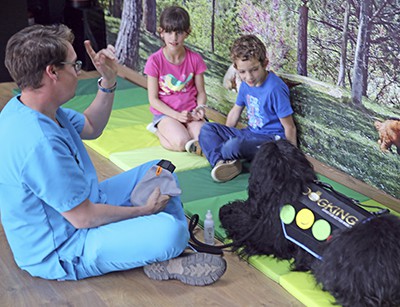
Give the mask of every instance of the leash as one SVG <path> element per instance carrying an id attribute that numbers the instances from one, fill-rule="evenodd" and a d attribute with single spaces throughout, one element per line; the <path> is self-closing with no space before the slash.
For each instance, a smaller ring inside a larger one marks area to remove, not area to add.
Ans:
<path id="1" fill-rule="evenodd" d="M 390 212 L 390 210 L 386 208 L 382 208 L 377 206 L 371 205 L 366 205 L 361 203 L 357 200 L 339 192 L 333 188 L 333 186 L 327 183 L 317 180 L 313 182 L 329 191 L 334 195 L 340 200 L 344 202 L 349 201 L 353 204 L 360 207 L 375 209 L 379 209 L 379 210 L 375 212 L 371 212 L 371 214 L 378 216 L 379 215 L 385 214 Z"/>
<path id="2" fill-rule="evenodd" d="M 195 237 L 194 230 L 197 225 L 199 221 L 199 214 L 195 214 L 190 218 L 189 225 L 189 231 L 190 237 L 193 242 L 189 242 L 190 247 L 196 251 L 201 252 L 220 255 L 223 255 L 223 249 L 225 249 L 233 246 L 233 243 L 231 243 L 220 245 L 210 245 L 200 241 Z M 242 243 L 246 240 L 253 235 L 257 228 L 261 226 L 265 223 L 265 220 L 259 220 L 251 230 L 242 238 L 236 241 L 236 245 Z"/>

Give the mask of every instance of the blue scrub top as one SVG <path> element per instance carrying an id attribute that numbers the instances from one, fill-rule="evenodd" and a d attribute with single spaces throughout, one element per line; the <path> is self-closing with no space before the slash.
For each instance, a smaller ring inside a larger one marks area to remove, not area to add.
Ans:
<path id="1" fill-rule="evenodd" d="M 32 275 L 52 279 L 62 279 L 67 275 L 60 262 L 60 256 L 81 255 L 87 230 L 76 230 L 60 213 L 70 210 L 88 198 L 95 202 L 106 202 L 105 196 L 99 190 L 96 172 L 79 135 L 84 125 L 84 116 L 72 110 L 58 108 L 56 117 L 61 127 L 48 117 L 22 104 L 17 96 L 9 101 L 0 114 L 0 206 L 2 223 L 17 265 Z"/>

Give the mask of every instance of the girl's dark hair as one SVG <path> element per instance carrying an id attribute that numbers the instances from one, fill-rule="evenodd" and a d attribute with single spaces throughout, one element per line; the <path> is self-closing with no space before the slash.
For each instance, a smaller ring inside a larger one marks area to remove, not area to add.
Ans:
<path id="1" fill-rule="evenodd" d="M 183 31 L 189 34 L 190 32 L 190 17 L 187 11 L 181 7 L 177 6 L 171 6 L 164 9 L 161 14 L 159 23 L 159 27 L 158 31 L 173 32 Z"/>

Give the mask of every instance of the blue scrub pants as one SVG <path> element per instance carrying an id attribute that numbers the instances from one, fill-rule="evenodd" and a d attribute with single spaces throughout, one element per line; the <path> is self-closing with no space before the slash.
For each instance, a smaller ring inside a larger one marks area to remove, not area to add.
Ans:
<path id="1" fill-rule="evenodd" d="M 126 270 L 169 259 L 179 256 L 187 246 L 189 238 L 187 223 L 179 196 L 171 198 L 164 211 L 153 215 L 138 217 L 93 228 L 87 230 L 83 250 L 81 256 L 63 260 L 62 264 L 68 275 L 66 279 L 81 279 L 93 276 L 102 275 L 114 271 Z M 152 161 L 133 169 L 106 180 L 100 184 L 101 191 L 107 195 L 106 203 L 117 205 L 130 205 L 130 194 L 134 187 L 146 173 L 148 169 L 159 161 Z"/>
<path id="2" fill-rule="evenodd" d="M 258 149 L 263 143 L 281 138 L 281 136 L 270 134 L 266 135 L 253 133 L 247 128 L 241 129 L 233 128 L 217 123 L 206 123 L 201 129 L 199 137 L 199 143 L 202 151 L 210 163 L 213 168 L 217 162 L 221 160 L 228 161 L 226 160 L 243 159 L 251 161 L 254 157 Z"/>

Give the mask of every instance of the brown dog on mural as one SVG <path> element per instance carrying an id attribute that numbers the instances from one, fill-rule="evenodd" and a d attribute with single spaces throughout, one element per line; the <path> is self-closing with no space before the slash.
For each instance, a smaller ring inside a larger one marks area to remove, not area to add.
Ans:
<path id="1" fill-rule="evenodd" d="M 390 119 L 382 122 L 380 121 L 374 121 L 374 125 L 377 130 L 379 134 L 379 138 L 378 142 L 380 145 L 380 149 L 384 152 L 388 152 L 393 144 L 397 147 L 397 153 L 400 154 L 400 120 L 396 119 Z"/>
<path id="2" fill-rule="evenodd" d="M 237 71 L 234 67 L 233 65 L 234 64 L 230 65 L 227 71 L 224 76 L 223 81 L 223 85 L 226 89 L 238 92 L 241 82 L 241 80 Z"/>

